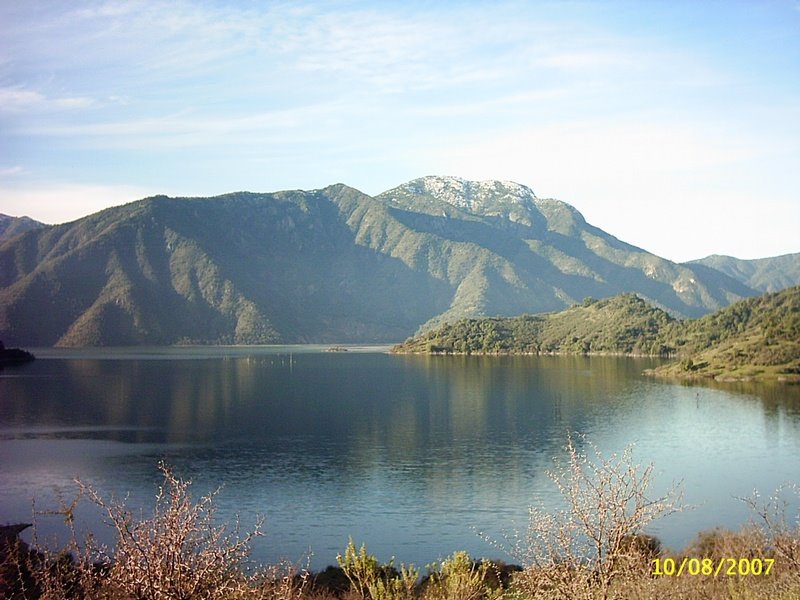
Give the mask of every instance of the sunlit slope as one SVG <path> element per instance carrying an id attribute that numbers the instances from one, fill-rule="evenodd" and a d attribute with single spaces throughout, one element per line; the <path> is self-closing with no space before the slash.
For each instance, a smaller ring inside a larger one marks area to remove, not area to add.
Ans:
<path id="1" fill-rule="evenodd" d="M 682 360 L 655 370 L 655 375 L 686 377 L 707 377 L 739 379 L 761 378 L 800 379 L 800 287 L 794 287 L 779 292 L 748 299 L 697 320 L 684 323 L 670 331 L 668 342 L 678 349 Z"/>
<path id="2" fill-rule="evenodd" d="M 0 242 L 30 230 L 37 229 L 46 225 L 27 217 L 14 217 L 3 214 L 0 214 Z"/>
<path id="3" fill-rule="evenodd" d="M 441 353 L 584 354 L 591 353 L 657 355 L 669 353 L 673 350 L 663 344 L 664 331 L 676 320 L 667 313 L 652 306 L 633 294 L 624 294 L 601 300 L 586 299 L 583 303 L 558 312 L 502 318 L 477 318 L 463 319 L 411 338 L 395 347 L 394 351 L 404 353 Z"/>
<path id="4" fill-rule="evenodd" d="M 318 190 L 258 194 L 241 192 L 212 198 L 149 198 L 96 213 L 75 222 L 33 230 L 0 243 L 0 336 L 10 345 L 111 345 L 192 343 L 383 342 L 401 340 L 418 330 L 463 317 L 533 313 L 562 309 L 590 296 L 601 298 L 632 291 L 676 315 L 698 316 L 756 292 L 741 283 L 712 269 L 678 265 L 627 244 L 590 225 L 569 205 L 553 200 L 538 200 L 528 188 L 508 182 L 469 182 L 452 178 L 423 178 L 374 198 L 341 184 Z"/>
<path id="5" fill-rule="evenodd" d="M 740 379 L 761 378 L 800 379 L 800 286 L 774 293 L 747 299 L 696 320 L 678 320 L 632 294 L 625 294 L 603 300 L 589 300 L 560 312 L 504 318 L 463 319 L 413 337 L 395 347 L 394 351 L 404 353 L 532 353 L 649 355 L 671 357 L 675 361 L 657 369 L 652 374 L 671 377 L 708 377 Z"/>
<path id="6" fill-rule="evenodd" d="M 461 261 L 469 270 L 462 276 L 451 308 L 429 325 L 435 325 L 467 316 L 490 315 L 509 315 L 559 310 L 590 297 L 602 298 L 625 292 L 634 292 L 676 315 L 699 316 L 756 293 L 744 284 L 711 269 L 676 264 L 626 243 L 587 223 L 581 214 L 571 206 L 557 200 L 539 198 L 527 187 L 511 182 L 490 181 L 475 182 L 449 177 L 424 177 L 378 195 L 392 207 L 397 218 L 416 230 L 428 232 L 444 240 L 466 243 L 485 252 L 479 260 Z"/>
<path id="7" fill-rule="evenodd" d="M 800 252 L 773 257 L 749 260 L 743 260 L 728 256 L 714 255 L 686 264 L 690 266 L 705 265 L 728 275 L 755 289 L 764 292 L 774 292 L 793 286 L 800 285 Z"/>
<path id="8" fill-rule="evenodd" d="M 9 343 L 83 345 L 198 342 L 217 343 L 266 343 L 296 341 L 357 340 L 362 341 L 396 339 L 409 333 L 447 303 L 448 287 L 425 274 L 355 242 L 356 235 L 332 197 L 345 193 L 351 211 L 374 199 L 337 186 L 324 191 L 269 194 L 234 194 L 208 199 L 152 198 L 107 210 L 74 223 L 33 232 L 0 248 L 0 329 Z M 397 302 L 411 290 L 415 292 L 418 302 Z"/>

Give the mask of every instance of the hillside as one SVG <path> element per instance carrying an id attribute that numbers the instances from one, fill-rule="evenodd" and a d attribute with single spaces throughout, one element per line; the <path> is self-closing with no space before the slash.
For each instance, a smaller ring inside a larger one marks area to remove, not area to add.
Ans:
<path id="1" fill-rule="evenodd" d="M 662 345 L 662 332 L 676 320 L 663 310 L 652 307 L 634 294 L 623 294 L 604 300 L 586 299 L 583 303 L 558 312 L 502 318 L 463 319 L 411 338 L 393 348 L 395 353 L 455 353 L 459 354 L 494 353 L 527 354 L 596 354 L 657 355 L 670 353 L 672 349 Z"/>
<path id="2" fill-rule="evenodd" d="M 744 260 L 728 256 L 714 255 L 688 263 L 688 265 L 703 265 L 712 268 L 738 280 L 751 288 L 764 292 L 774 292 L 794 286 L 800 285 L 800 253 L 794 253 L 780 256 L 760 259 Z"/>
<path id="3" fill-rule="evenodd" d="M 27 231 L 40 228 L 46 226 L 44 224 L 25 216 L 21 217 L 13 217 L 0 213 L 0 242 Z"/>
<path id="4" fill-rule="evenodd" d="M 757 292 L 715 270 L 678 265 L 623 242 L 588 223 L 576 209 L 558 200 L 540 199 L 527 187 L 511 182 L 491 181 L 477 182 L 451 177 L 423 177 L 376 196 L 391 207 L 393 216 L 417 231 L 427 233 L 447 242 L 460 244 L 464 255 L 448 262 L 465 274 L 459 278 L 451 307 L 423 327 L 430 328 L 463 317 L 547 312 L 565 308 L 589 296 L 602 298 L 633 291 L 676 316 L 699 316 Z M 436 263 L 441 257 L 428 251 L 422 260 Z"/>
<path id="5" fill-rule="evenodd" d="M 629 293 L 600 301 L 587 299 L 584 303 L 556 313 L 505 318 L 464 319 L 411 338 L 393 348 L 396 353 L 414 353 L 609 354 L 670 356 L 678 360 L 651 371 L 652 375 L 685 378 L 713 377 L 719 379 L 751 379 L 755 378 L 800 379 L 800 286 L 774 293 L 744 300 L 700 319 L 680 321 Z"/>
<path id="6" fill-rule="evenodd" d="M 268 194 L 241 193 L 202 199 L 156 197 L 103 211 L 75 222 L 31 232 L 0 247 L 0 329 L 8 343 L 67 346 L 196 343 L 231 343 L 242 344 L 321 341 L 378 341 L 405 336 L 446 306 L 448 289 L 430 277 L 354 242 L 355 232 L 346 225 L 346 214 L 368 211 L 374 200 L 342 185 L 321 191 Z M 407 295 L 415 289 L 419 302 L 398 303 L 395 298 Z"/>
<path id="7" fill-rule="evenodd" d="M 712 377 L 720 380 L 731 379 L 769 379 L 800 380 L 800 287 L 793 287 L 780 292 L 744 300 L 700 319 L 683 323 L 668 332 L 666 343 L 673 343 L 683 360 L 655 369 L 652 374 L 667 377 Z"/>
<path id="8" fill-rule="evenodd" d="M 195 343 L 387 342 L 460 318 L 562 310 L 588 296 L 600 298 L 631 291 L 675 315 L 696 317 L 757 293 L 737 280 L 704 266 L 679 265 L 629 245 L 586 223 L 578 211 L 559 201 L 538 199 L 528 187 L 508 182 L 470 182 L 454 178 L 426 176 L 373 198 L 339 183 L 320 190 L 260 194 L 241 192 L 210 198 L 153 197 L 103 211 L 67 224 L 38 228 L 0 242 L 0 334 L 10 344 L 32 346 L 68 346 Z"/>

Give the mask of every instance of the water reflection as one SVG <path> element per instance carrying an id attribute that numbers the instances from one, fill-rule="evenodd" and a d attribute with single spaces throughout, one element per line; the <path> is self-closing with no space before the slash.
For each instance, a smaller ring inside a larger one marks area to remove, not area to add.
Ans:
<path id="1" fill-rule="evenodd" d="M 158 475 L 154 466 L 163 456 L 204 491 L 225 485 L 220 515 L 267 513 L 270 545 L 260 548 L 264 559 L 301 556 L 312 544 L 317 567 L 332 562 L 350 535 L 363 540 L 380 556 L 423 564 L 459 548 L 479 555 L 498 554 L 475 535 L 474 528 L 500 534 L 515 519 L 523 523 L 529 503 L 555 497 L 542 472 L 561 451 L 568 431 L 582 432 L 605 451 L 618 451 L 635 441 L 637 459 L 657 464 L 657 486 L 684 478 L 689 501 L 702 506 L 662 532 L 666 543 L 680 546 L 698 530 L 718 523 L 733 526 L 747 517 L 730 496 L 747 494 L 755 486 L 767 492 L 786 479 L 798 480 L 796 457 L 800 451 L 800 386 L 711 385 L 703 387 L 656 382 L 639 376 L 652 361 L 593 357 L 439 357 L 242 350 L 221 354 L 193 349 L 100 359 L 77 355 L 31 363 L 12 377 L 0 375 L 0 520 L 28 520 L 31 495 L 48 497 L 51 483 L 65 484 L 76 474 L 118 494 L 133 491 L 132 501 L 149 504 Z"/>

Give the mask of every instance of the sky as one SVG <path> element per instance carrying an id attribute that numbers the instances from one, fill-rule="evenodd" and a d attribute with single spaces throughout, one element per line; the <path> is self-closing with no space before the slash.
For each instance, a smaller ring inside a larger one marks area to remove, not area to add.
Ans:
<path id="1" fill-rule="evenodd" d="M 235 191 L 271 192 L 286 189 L 314 189 L 341 182 L 373 195 L 424 175 L 452 175 L 475 180 L 509 180 L 528 185 L 539 197 L 560 199 L 575 206 L 590 223 L 627 242 L 678 262 L 718 253 L 751 259 L 800 251 L 800 0 L 650 1 L 261 1 L 170 0 L 166 1 L 0 0 L 0 212 L 56 224 L 150 195 L 209 196 Z"/>

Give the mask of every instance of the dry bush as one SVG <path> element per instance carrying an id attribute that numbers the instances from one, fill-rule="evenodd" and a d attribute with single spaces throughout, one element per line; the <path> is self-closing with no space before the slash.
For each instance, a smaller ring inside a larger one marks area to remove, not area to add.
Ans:
<path id="1" fill-rule="evenodd" d="M 38 511 L 34 502 L 33 516 L 33 547 L 29 546 L 17 537 L 14 541 L 14 547 L 8 547 L 11 552 L 3 553 L 6 564 L 6 572 L 15 576 L 7 581 L 0 588 L 5 594 L 0 596 L 9 598 L 59 600 L 66 598 L 95 598 L 102 585 L 105 573 L 102 565 L 95 564 L 91 559 L 91 551 L 88 545 L 79 543 L 74 524 L 74 512 L 81 498 L 80 493 L 69 503 L 59 494 L 59 508 L 55 510 Z M 55 550 L 40 542 L 36 527 L 38 516 L 62 516 L 69 532 L 68 541 L 61 549 Z"/>
<path id="2" fill-rule="evenodd" d="M 710 600 L 797 600 L 800 596 L 800 566 L 797 561 L 800 544 L 800 520 L 788 516 L 789 496 L 798 492 L 797 486 L 785 486 L 764 500 L 758 493 L 744 500 L 753 512 L 753 522 L 736 531 L 717 529 L 702 532 L 682 551 L 673 555 L 676 564 L 693 559 L 709 559 L 714 567 L 720 564 L 729 567 L 740 561 L 775 559 L 770 572 L 757 575 L 729 574 L 725 568 L 716 575 L 692 575 L 686 572 L 681 576 L 661 576 L 626 580 L 613 587 L 613 593 L 619 597 L 634 600 L 656 598 L 670 599 L 703 598 Z"/>
<path id="3" fill-rule="evenodd" d="M 236 598 L 245 598 L 257 600 L 302 600 L 309 597 L 310 587 L 310 576 L 307 570 L 300 570 L 292 563 L 285 562 L 280 564 L 268 567 L 251 580 L 252 587 L 233 597 Z"/>
<path id="4" fill-rule="evenodd" d="M 694 540 L 677 556 L 676 560 L 686 557 L 709 558 L 716 561 L 730 557 L 745 558 L 763 557 L 772 556 L 768 551 L 766 540 L 761 530 L 751 525 L 735 531 L 719 528 L 699 532 Z"/>
<path id="5" fill-rule="evenodd" d="M 193 502 L 189 492 L 190 481 L 178 479 L 165 464 L 160 463 L 165 482 L 159 488 L 152 516 L 135 520 L 123 502 L 105 500 L 94 489 L 79 482 L 82 493 L 103 510 L 117 537 L 113 553 L 95 546 L 95 559 L 108 566 L 108 580 L 116 588 L 139 600 L 175 600 L 228 598 L 252 589 L 253 577 L 246 574 L 251 540 L 261 535 L 262 519 L 258 520 L 252 532 L 241 535 L 237 524 L 233 532 L 227 534 L 225 526 L 214 525 L 214 492 Z"/>
<path id="6" fill-rule="evenodd" d="M 653 499 L 648 496 L 653 470 L 653 465 L 642 466 L 633 462 L 632 447 L 628 446 L 621 455 L 604 456 L 590 443 L 591 456 L 578 450 L 570 437 L 566 446 L 567 462 L 556 461 L 556 468 L 547 472 L 563 499 L 566 507 L 550 512 L 531 506 L 528 528 L 524 535 L 517 534 L 513 540 L 512 554 L 525 565 L 526 569 L 516 580 L 518 589 L 525 593 L 544 598 L 608 598 L 613 584 L 626 577 L 642 577 L 650 567 L 649 558 L 654 544 L 634 541 L 652 521 L 683 509 L 682 492 L 674 485 L 662 496 Z"/>
<path id="7" fill-rule="evenodd" d="M 136 519 L 123 501 L 105 499 L 91 487 L 78 481 L 79 494 L 70 505 L 62 501 L 59 510 L 35 513 L 62 515 L 72 531 L 71 539 L 63 549 L 53 552 L 34 540 L 35 550 L 5 554 L 14 560 L 17 577 L 11 597 L 52 599 L 77 598 L 116 600 L 185 600 L 246 599 L 298 600 L 305 596 L 307 576 L 287 563 L 260 570 L 251 569 L 248 563 L 251 540 L 261 535 L 262 519 L 257 520 L 254 531 L 241 535 L 237 523 L 231 532 L 214 523 L 214 500 L 216 492 L 193 501 L 189 492 L 190 482 L 176 477 L 164 463 L 159 465 L 165 479 L 158 491 L 152 515 Z M 116 541 L 113 551 L 101 546 L 90 536 L 80 543 L 73 527 L 75 506 L 85 497 L 102 509 L 116 534 Z"/>
<path id="8" fill-rule="evenodd" d="M 751 497 L 742 499 L 750 509 L 755 519 L 755 524 L 760 530 L 766 543 L 771 549 L 776 560 L 782 564 L 783 568 L 800 576 L 800 508 L 794 517 L 790 517 L 787 513 L 791 503 L 789 498 L 794 495 L 794 501 L 800 507 L 800 486 L 793 484 L 779 487 L 774 494 L 763 500 L 756 490 Z"/>

